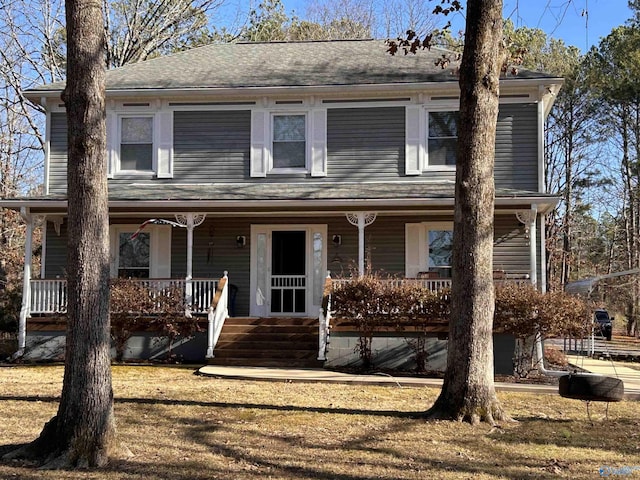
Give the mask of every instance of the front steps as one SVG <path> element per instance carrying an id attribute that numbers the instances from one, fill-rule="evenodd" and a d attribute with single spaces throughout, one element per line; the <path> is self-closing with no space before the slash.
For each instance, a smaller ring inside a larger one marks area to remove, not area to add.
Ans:
<path id="1" fill-rule="evenodd" d="M 214 351 L 214 358 L 207 360 L 210 365 L 237 366 L 284 367 L 295 368 L 319 368 L 323 367 L 323 362 L 317 360 L 318 350 L 318 318 L 253 318 L 238 317 L 226 319 L 219 339 Z"/>

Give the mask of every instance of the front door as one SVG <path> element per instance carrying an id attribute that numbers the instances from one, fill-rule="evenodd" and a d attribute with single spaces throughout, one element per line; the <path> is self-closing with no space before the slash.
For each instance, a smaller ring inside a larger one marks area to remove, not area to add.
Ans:
<path id="1" fill-rule="evenodd" d="M 271 261 L 270 286 L 270 313 L 275 315 L 286 314 L 302 314 L 307 311 L 306 302 L 307 273 L 306 264 L 306 231 L 273 231 L 271 237 Z"/>
<path id="2" fill-rule="evenodd" d="M 316 316 L 321 303 L 324 280 L 326 273 L 326 225 L 274 225 L 270 226 L 254 225 L 252 229 L 251 244 L 251 316 Z"/>

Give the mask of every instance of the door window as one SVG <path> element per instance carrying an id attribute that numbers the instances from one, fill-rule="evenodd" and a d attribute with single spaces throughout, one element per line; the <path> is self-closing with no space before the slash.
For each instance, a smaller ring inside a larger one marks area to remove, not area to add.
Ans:
<path id="1" fill-rule="evenodd" d="M 272 236 L 271 313 L 306 313 L 306 231 L 273 231 Z"/>

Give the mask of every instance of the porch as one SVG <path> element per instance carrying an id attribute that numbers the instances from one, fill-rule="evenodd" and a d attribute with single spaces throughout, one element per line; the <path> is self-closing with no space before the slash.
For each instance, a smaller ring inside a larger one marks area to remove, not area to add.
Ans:
<path id="1" fill-rule="evenodd" d="M 148 292 L 151 297 L 171 291 L 179 291 L 184 295 L 186 308 L 185 315 L 198 314 L 206 315 L 209 308 L 212 304 L 219 279 L 196 278 L 192 279 L 143 279 L 136 278 L 128 280 Z M 30 316 L 55 315 L 67 314 L 67 279 L 30 279 Z"/>
<path id="2" fill-rule="evenodd" d="M 219 279 L 202 278 L 186 279 L 134 279 L 128 279 L 148 291 L 151 296 L 161 294 L 170 290 L 183 292 L 188 310 L 186 314 L 206 315 L 213 303 Z M 30 316 L 55 316 L 67 314 L 67 279 L 30 279 Z M 276 290 L 282 304 L 294 304 L 298 291 L 305 289 L 304 278 L 297 275 L 289 276 L 279 275 L 274 278 L 272 289 Z M 451 287 L 451 279 L 405 278 L 391 278 L 384 281 L 396 286 L 406 284 L 418 286 L 433 291 L 438 291 Z M 229 303 L 230 317 L 234 316 L 234 291 L 229 294 Z M 350 282 L 351 278 L 336 278 L 331 281 L 336 286 Z M 229 288 L 236 289 L 235 285 Z"/>
<path id="3" fill-rule="evenodd" d="M 250 216 L 222 217 L 200 214 L 176 215 L 176 221 L 143 220 L 150 215 L 134 217 L 124 215 L 113 218 L 110 228 L 111 250 L 110 262 L 112 278 L 145 276 L 134 280 L 153 297 L 169 290 L 182 292 L 186 315 L 201 319 L 206 326 L 220 281 L 211 275 L 225 265 L 233 274 L 227 290 L 227 315 L 221 309 L 216 315 L 225 318 L 229 316 L 248 320 L 272 318 L 281 323 L 287 318 L 313 319 L 316 332 L 316 358 L 323 358 L 323 320 L 319 316 L 325 277 L 330 269 L 336 286 L 371 270 L 389 274 L 388 282 L 395 285 L 410 284 L 435 291 L 450 287 L 448 256 L 451 234 L 449 217 L 407 213 L 380 215 L 364 212 L 353 213 L 319 214 L 312 217 L 294 216 L 271 216 L 263 218 Z M 67 225 L 63 218 L 47 217 L 43 261 L 39 279 L 31 278 L 29 261 L 25 265 L 25 284 L 21 316 L 21 341 L 37 327 L 45 327 L 47 318 L 64 322 L 67 309 L 66 259 Z M 526 280 L 535 282 L 537 276 L 536 239 L 531 234 L 532 228 L 510 213 L 504 213 L 496 219 L 494 265 L 506 272 L 497 272 L 496 281 Z M 212 358 L 213 344 L 205 338 L 207 357 Z M 31 249 L 27 248 L 26 260 L 30 258 Z M 133 238 L 140 248 L 131 245 Z"/>

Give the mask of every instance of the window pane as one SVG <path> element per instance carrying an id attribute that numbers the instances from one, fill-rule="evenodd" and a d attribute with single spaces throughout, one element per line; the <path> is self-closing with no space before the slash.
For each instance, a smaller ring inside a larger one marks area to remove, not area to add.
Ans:
<path id="1" fill-rule="evenodd" d="M 129 117 L 125 118 L 122 118 L 122 122 L 121 143 L 152 143 L 153 134 L 152 136 L 152 117 Z"/>
<path id="2" fill-rule="evenodd" d="M 119 236 L 119 269 L 149 269 L 149 257 L 150 233 L 139 233 L 135 239 L 131 239 L 131 233 L 121 233 Z"/>
<path id="3" fill-rule="evenodd" d="M 120 169 L 123 170 L 152 171 L 153 148 L 152 144 L 122 144 L 120 152 Z"/>
<path id="4" fill-rule="evenodd" d="M 453 233 L 451 230 L 429 230 L 428 233 L 429 271 L 438 271 L 441 277 L 450 277 L 450 269 L 452 261 Z"/>
<path id="5" fill-rule="evenodd" d="M 430 139 L 428 143 L 429 153 L 429 165 L 450 166 L 455 166 L 456 162 L 456 155 L 457 139 L 453 138 L 447 139 Z"/>
<path id="6" fill-rule="evenodd" d="M 429 138 L 440 137 L 457 137 L 457 119 L 458 115 L 457 112 L 429 112 Z"/>
<path id="7" fill-rule="evenodd" d="M 274 142 L 296 142 L 305 141 L 305 115 L 279 115 L 274 117 L 274 133 L 273 138 Z"/>
<path id="8" fill-rule="evenodd" d="M 306 164 L 306 146 L 305 142 L 273 142 L 273 168 L 305 168 Z"/>
<path id="9" fill-rule="evenodd" d="M 456 162 L 457 132 L 458 112 L 430 112 L 428 121 L 429 125 L 428 140 L 428 164 L 432 166 L 454 166 Z"/>

